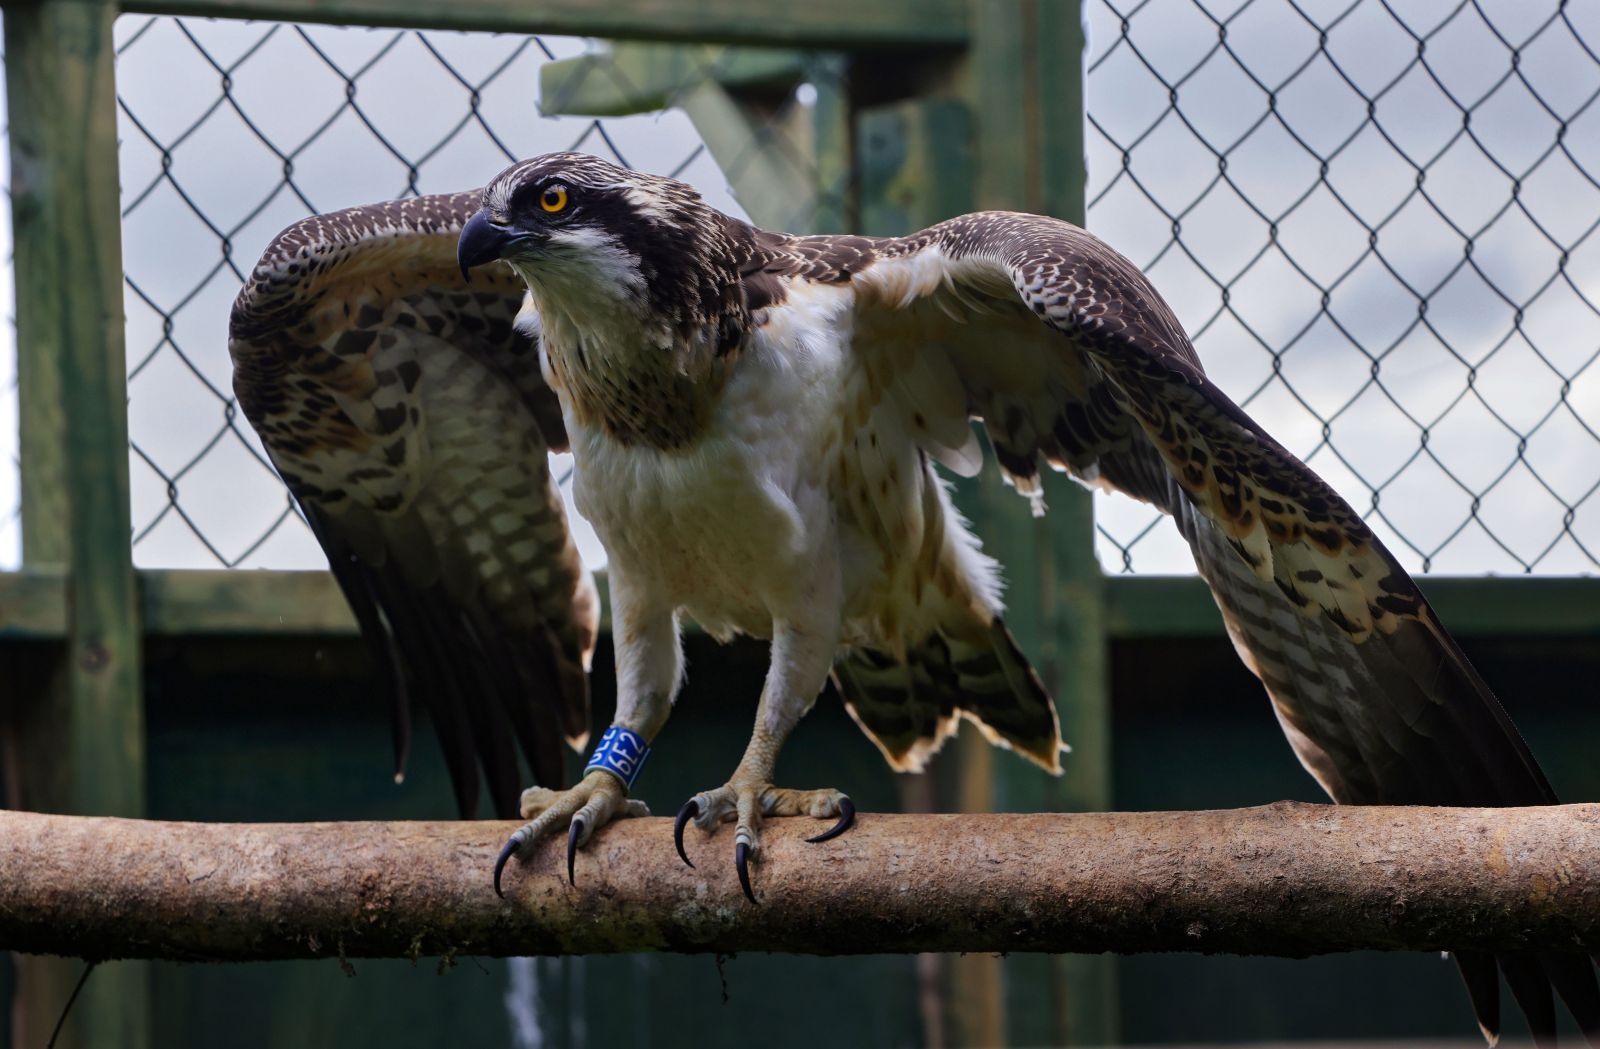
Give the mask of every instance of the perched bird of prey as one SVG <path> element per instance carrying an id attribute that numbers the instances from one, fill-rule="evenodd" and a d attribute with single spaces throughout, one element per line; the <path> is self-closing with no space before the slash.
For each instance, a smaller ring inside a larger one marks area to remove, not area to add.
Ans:
<path id="1" fill-rule="evenodd" d="M 1293 750 L 1337 803 L 1516 806 L 1557 800 L 1517 731 L 1405 572 L 1345 501 L 1211 384 L 1175 316 L 1134 265 L 1084 230 L 1052 218 L 994 211 L 960 217 L 907 237 L 795 236 L 761 230 L 711 209 L 689 185 L 564 152 L 512 165 L 477 195 L 425 198 L 306 220 L 273 243 L 235 306 L 232 347 L 239 399 L 314 527 L 402 699 L 409 688 L 429 700 L 466 808 L 476 747 L 503 813 L 519 737 L 540 783 L 519 799 L 524 819 L 494 874 L 519 845 L 567 828 L 568 860 L 604 822 L 643 810 L 626 796 L 682 682 L 678 621 L 687 614 L 718 637 L 741 633 L 771 640 L 771 660 L 748 749 L 727 782 L 689 798 L 675 827 L 735 822 L 735 863 L 747 895 L 763 819 L 797 814 L 836 820 L 820 841 L 848 827 L 855 809 L 839 789 L 782 789 L 772 782 L 778 749 L 832 676 L 852 716 L 896 769 L 915 770 L 968 718 L 991 740 L 1057 773 L 1062 745 L 1052 702 L 1002 622 L 998 569 L 956 512 L 936 465 L 971 476 L 984 462 L 971 420 L 981 420 L 1002 473 L 1042 514 L 1041 465 L 1154 504 L 1173 516 L 1214 593 L 1240 657 L 1263 682 Z M 575 458 L 574 498 L 608 551 L 618 685 L 617 715 L 579 784 L 559 791 L 549 744 L 558 732 L 580 747 L 586 725 L 582 670 L 594 638 L 593 595 L 566 536 L 544 451 L 568 447 Z M 1592 1040 L 1600 1037 L 1600 992 L 1590 960 L 1578 955 L 1456 955 L 1484 1033 L 1499 1032 L 1498 968 L 1541 1039 L 1554 1036 L 1554 987 Z"/>

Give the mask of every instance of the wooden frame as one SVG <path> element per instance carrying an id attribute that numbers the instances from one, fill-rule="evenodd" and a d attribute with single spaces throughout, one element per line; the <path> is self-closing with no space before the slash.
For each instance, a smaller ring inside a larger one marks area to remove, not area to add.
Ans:
<path id="1" fill-rule="evenodd" d="M 418 28 L 553 34 L 681 42 L 852 49 L 885 48 L 961 47 L 967 44 L 971 14 L 969 0 L 812 0 L 795 4 L 763 4 L 740 0 L 460 0 L 434 5 L 408 5 L 400 0 L 134 0 L 121 8 L 130 13 Z"/>

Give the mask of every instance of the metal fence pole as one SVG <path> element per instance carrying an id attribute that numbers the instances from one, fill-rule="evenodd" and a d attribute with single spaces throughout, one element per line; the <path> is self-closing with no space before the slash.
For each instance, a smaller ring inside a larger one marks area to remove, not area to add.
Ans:
<path id="1" fill-rule="evenodd" d="M 140 636 L 130 546 L 121 243 L 112 28 L 117 8 L 103 0 L 44 0 L 6 6 L 4 26 L 10 121 L 23 477 L 24 551 L 28 563 L 69 565 L 67 642 L 42 671 L 49 685 L 14 696 L 14 744 L 27 756 L 16 806 L 50 811 L 123 816 L 140 816 L 145 808 L 144 734 L 140 674 Z M 140 1046 L 149 1044 L 148 969 L 141 964 L 111 963 L 88 980 L 58 1044 Z M 19 995 L 13 1015 L 14 1045 L 43 1045 L 84 966 L 81 962 L 26 957 L 19 967 Z"/>

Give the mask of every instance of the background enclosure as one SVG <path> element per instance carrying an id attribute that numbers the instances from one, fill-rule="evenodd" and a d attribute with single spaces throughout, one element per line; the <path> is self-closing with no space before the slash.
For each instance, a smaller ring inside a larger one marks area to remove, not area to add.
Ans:
<path id="1" fill-rule="evenodd" d="M 449 816 L 449 794 L 431 744 L 420 743 L 405 787 L 388 784 L 386 734 L 349 621 L 312 541 L 231 402 L 225 316 L 243 274 L 275 231 L 310 211 L 479 184 L 515 156 L 574 147 L 693 181 L 719 206 L 775 228 L 898 233 L 980 206 L 1039 210 L 1083 220 L 1145 269 L 1176 308 L 1218 382 L 1353 500 L 1411 569 L 1475 575 L 1423 584 L 1519 722 L 1565 798 L 1600 797 L 1591 751 L 1600 720 L 1578 682 L 1593 680 L 1600 597 L 1590 573 L 1600 564 L 1600 184 L 1600 11 L 1550 2 L 1292 4 L 1283 0 L 1091 0 L 1077 4 L 1006 0 L 776 5 L 653 3 L 518 5 L 476 0 L 431 10 L 370 2 L 180 0 L 115 10 L 90 0 L 49 0 L 5 12 L 17 237 L 18 353 L 2 355 L 0 538 L 0 667 L 8 688 L 8 805 L 209 820 Z M 361 963 L 349 982 L 329 964 L 244 967 L 107 966 L 73 1019 L 84 1042 L 140 1029 L 152 1044 L 190 1044 L 228 1027 L 261 1044 L 497 1039 L 557 1045 L 835 1037 L 850 1043 L 1097 1041 L 1472 1034 L 1454 972 L 1433 958 L 1360 956 L 1299 963 L 1226 959 L 734 959 L 652 957 L 419 966 Z M 1318 797 L 1278 736 L 1258 686 L 1236 665 L 1200 583 L 1139 573 L 1188 571 L 1182 542 L 1149 508 L 1052 485 L 1046 522 L 989 482 L 961 494 L 1012 577 L 1012 622 L 1059 694 L 1074 755 L 1060 784 L 982 748 L 952 747 L 928 781 L 896 780 L 831 700 L 807 720 L 785 775 L 827 774 L 872 807 L 1192 807 Z M 692 685 L 643 789 L 659 812 L 734 757 L 751 714 L 761 652 L 694 642 Z M 34 979 L 4 983 L 26 1025 L 51 1024 L 77 967 L 30 962 Z M 706 1024 L 681 1032 L 665 1020 L 684 1001 L 705 1008 Z M 296 23 L 311 18 L 409 27 L 372 30 Z M 608 717 L 609 672 L 600 673 L 596 722 Z"/>

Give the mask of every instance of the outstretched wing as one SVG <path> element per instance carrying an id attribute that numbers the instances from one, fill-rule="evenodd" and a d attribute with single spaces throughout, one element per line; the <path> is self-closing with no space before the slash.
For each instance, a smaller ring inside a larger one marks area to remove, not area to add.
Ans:
<path id="1" fill-rule="evenodd" d="M 1241 658 L 1266 686 L 1283 729 L 1302 763 L 1338 803 L 1512 806 L 1553 802 L 1554 793 L 1508 716 L 1438 620 L 1414 582 L 1345 501 L 1210 382 L 1175 316 L 1136 267 L 1090 234 L 1058 220 L 1010 213 L 979 213 L 897 240 L 798 238 L 773 247 L 791 262 L 768 269 L 798 279 L 850 282 L 856 290 L 856 344 L 860 353 L 903 352 L 910 341 L 949 360 L 965 394 L 964 414 L 983 420 L 1003 471 L 1042 513 L 1037 473 L 1040 458 L 1080 478 L 1151 502 L 1174 517 L 1216 599 Z M 1600 991 L 1587 958 L 1529 956 L 1497 959 L 1536 1032 L 1553 1032 L 1552 983 L 1592 1039 L 1600 1036 Z M 1498 1031 L 1498 994 L 1493 959 L 1465 954 L 1458 958 L 1485 1032 Z M 950 426 L 931 398 L 916 422 L 930 456 L 947 458 Z"/>
<path id="2" fill-rule="evenodd" d="M 538 782 L 562 780 L 561 738 L 581 748 L 588 732 L 588 667 L 597 631 L 598 600 L 570 536 L 547 453 L 567 444 L 558 404 L 541 377 L 536 345 L 513 326 L 523 299 L 522 283 L 505 267 L 482 267 L 465 280 L 456 263 L 456 235 L 478 205 L 477 193 L 460 193 L 361 207 L 306 219 L 277 236 L 235 302 L 229 328 L 237 399 L 306 515 L 370 645 L 392 700 L 398 777 L 409 748 L 409 695 L 424 701 L 440 738 L 462 816 L 475 814 L 483 769 L 496 815 L 516 817 L 521 780 L 515 748 L 519 742 Z"/>

